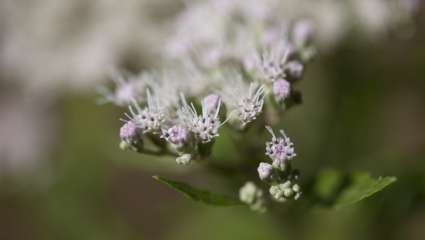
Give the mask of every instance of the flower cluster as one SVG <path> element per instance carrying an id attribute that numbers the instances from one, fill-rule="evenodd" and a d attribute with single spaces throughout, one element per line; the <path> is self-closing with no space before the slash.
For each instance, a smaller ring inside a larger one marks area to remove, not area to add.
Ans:
<path id="1" fill-rule="evenodd" d="M 270 37 L 267 29 L 273 27 L 273 24 L 264 28 L 263 36 L 247 39 L 252 43 L 251 47 L 244 49 L 250 52 L 242 55 L 227 55 L 219 60 L 217 65 L 204 65 L 198 56 L 206 49 L 199 49 L 195 55 L 181 55 L 179 61 L 173 62 L 160 71 L 152 71 L 144 72 L 137 76 L 125 78 L 120 75 L 115 76 L 116 89 L 103 92 L 105 102 L 111 102 L 119 106 L 128 105 L 128 112 L 120 133 L 122 148 L 134 150 L 142 153 L 155 152 L 159 154 L 166 153 L 175 155 L 178 164 L 188 164 L 195 160 L 207 159 L 218 135 L 220 127 L 227 123 L 236 130 L 243 130 L 254 123 L 267 109 L 271 109 L 263 119 L 272 118 L 272 114 L 286 109 L 286 103 L 290 101 L 293 91 L 293 84 L 302 77 L 305 66 L 309 59 L 305 59 L 302 52 L 308 48 L 312 48 L 311 42 L 312 26 L 295 22 L 282 29 L 277 36 Z M 246 32 L 253 31 L 248 21 L 246 25 L 238 25 L 238 29 Z M 279 158 L 280 150 L 270 146 L 275 155 Z M 246 64 L 250 58 L 253 65 Z M 233 41 L 229 40 L 228 45 Z"/>
<path id="2" fill-rule="evenodd" d="M 147 154 L 175 156 L 177 164 L 186 165 L 196 161 L 209 159 L 221 127 L 226 125 L 232 133 L 233 140 L 242 141 L 251 127 L 260 134 L 266 129 L 271 135 L 271 140 L 266 142 L 266 155 L 272 161 L 259 163 L 257 170 L 259 178 L 267 184 L 271 198 L 278 202 L 298 199 L 302 193 L 298 182 L 299 172 L 290 165 L 296 155 L 292 141 L 281 129 L 277 135 L 269 126 L 276 122 L 283 111 L 300 102 L 301 94 L 296 88 L 296 84 L 303 76 L 307 65 L 316 54 L 315 44 L 317 29 L 324 35 L 329 35 L 324 26 L 320 26 L 321 19 L 338 26 L 346 22 L 333 19 L 327 7 L 335 7 L 331 13 L 341 14 L 340 8 L 355 5 L 367 7 L 370 3 L 382 3 L 386 0 L 353 0 L 341 2 L 322 0 L 302 4 L 294 0 L 207 0 L 191 2 L 175 22 L 173 35 L 169 37 L 165 47 L 161 48 L 164 66 L 161 70 L 144 72 L 138 76 L 124 78 L 119 75 L 114 78 L 116 88 L 112 90 L 103 89 L 104 102 L 110 102 L 120 106 L 128 106 L 128 113 L 120 130 L 121 148 Z M 251 182 L 247 182 L 240 190 L 239 199 L 256 211 L 265 211 L 265 192 Z M 251 141 L 249 147 L 238 143 L 242 155 L 255 149 Z M 311 10 L 303 12 L 292 11 L 303 7 L 287 7 L 304 5 Z M 370 12 L 358 11 L 367 17 Z M 316 10 L 325 5 L 325 9 Z M 322 15 L 318 20 L 317 13 Z"/>
<path id="3" fill-rule="evenodd" d="M 296 156 L 293 143 L 291 141 L 282 130 L 280 132 L 281 136 L 276 136 L 272 129 L 268 126 L 266 127 L 272 136 L 272 139 L 266 143 L 266 154 L 272 161 L 272 163 L 261 162 L 257 168 L 258 174 L 260 179 L 270 185 L 269 192 L 273 199 L 279 202 L 283 202 L 292 199 L 297 200 L 301 195 L 301 187 L 295 182 L 298 180 L 299 174 L 298 170 L 293 169 L 290 162 Z"/>
<path id="4" fill-rule="evenodd" d="M 296 90 L 294 86 L 302 77 L 306 66 L 314 55 L 315 51 L 313 45 L 314 25 L 308 20 L 286 20 L 271 11 L 270 5 L 250 8 L 255 1 L 248 0 L 246 5 L 239 1 L 208 1 L 212 9 L 221 8 L 225 14 L 218 18 L 214 15 L 215 23 L 194 34 L 190 26 L 199 22 L 193 22 L 200 14 L 204 18 L 215 12 L 205 11 L 204 7 L 184 12 L 177 27 L 178 34 L 171 41 L 170 48 L 166 48 L 166 64 L 162 70 L 144 72 L 128 79 L 117 76 L 115 90 L 104 91 L 105 101 L 121 106 L 129 106 L 120 132 L 121 148 L 148 154 L 175 156 L 177 164 L 186 165 L 198 161 L 209 159 L 216 140 L 220 134 L 220 128 L 225 125 L 242 139 L 244 133 L 254 126 L 264 132 L 264 125 L 269 124 L 279 118 L 279 114 L 293 105 Z M 271 184 L 270 193 L 278 201 L 289 198 L 297 199 L 300 195 L 299 186 L 294 183 L 296 179 L 295 174 L 290 168 L 289 162 L 295 155 L 293 144 L 283 132 L 277 137 L 268 126 L 267 129 L 272 135 L 272 140 L 266 143 L 266 153 L 272 160 L 272 164 L 261 163 L 258 170 L 261 179 Z M 249 182 L 240 191 L 240 200 L 256 211 L 265 211 L 265 196 L 260 188 Z"/>

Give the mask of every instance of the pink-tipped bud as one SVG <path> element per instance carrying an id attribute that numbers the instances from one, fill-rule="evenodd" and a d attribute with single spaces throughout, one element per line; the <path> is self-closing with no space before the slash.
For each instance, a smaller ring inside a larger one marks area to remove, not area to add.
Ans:
<path id="1" fill-rule="evenodd" d="M 218 106 L 220 101 L 220 97 L 217 95 L 215 94 L 211 94 L 209 95 L 203 99 L 203 107 L 205 107 L 208 113 L 210 113 L 216 110 Z"/>
<path id="2" fill-rule="evenodd" d="M 290 92 L 290 84 L 288 81 L 281 79 L 282 80 L 278 80 L 273 83 L 273 92 L 276 100 L 278 101 L 282 101 L 286 99 L 289 96 Z"/>
<path id="3" fill-rule="evenodd" d="M 315 30 L 312 22 L 308 20 L 304 20 L 296 22 L 294 27 L 293 34 L 293 39 L 294 43 L 298 46 L 304 47 L 307 44 L 312 40 L 314 34 L 314 30 Z"/>
<path id="4" fill-rule="evenodd" d="M 266 180 L 270 179 L 271 176 L 273 172 L 273 166 L 271 164 L 267 163 L 261 162 L 258 167 L 257 169 L 259 176 L 260 179 L 262 180 Z"/>
<path id="5" fill-rule="evenodd" d="M 123 140 L 130 140 L 136 136 L 137 134 L 137 128 L 134 122 L 132 121 L 128 121 L 121 127 L 120 132 L 120 138 Z"/>
<path id="6" fill-rule="evenodd" d="M 168 129 L 164 134 L 165 139 L 166 139 L 171 143 L 177 145 L 181 145 L 188 141 L 188 132 L 186 128 L 179 126 L 175 125 Z"/>

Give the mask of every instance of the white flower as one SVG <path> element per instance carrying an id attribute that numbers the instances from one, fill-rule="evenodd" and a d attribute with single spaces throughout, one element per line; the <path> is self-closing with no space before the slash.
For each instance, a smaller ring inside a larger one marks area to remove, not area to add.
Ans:
<path id="1" fill-rule="evenodd" d="M 294 145 L 291 141 L 289 137 L 286 136 L 283 130 L 279 130 L 282 136 L 280 137 L 276 137 L 272 129 L 268 126 L 266 126 L 266 129 L 271 133 L 272 137 L 271 141 L 266 142 L 266 155 L 270 157 L 271 158 L 273 162 L 273 166 L 277 167 L 278 168 L 284 164 L 287 160 L 290 160 L 296 156 L 296 154 L 294 151 Z"/>
<path id="2" fill-rule="evenodd" d="M 241 74 L 235 71 L 231 72 L 226 70 L 220 77 L 223 84 L 221 95 L 223 96 L 223 100 L 230 111 L 229 117 L 231 120 L 235 118 L 241 123 L 242 127 L 251 122 L 255 120 L 261 113 L 263 108 L 264 102 L 264 87 L 252 82 L 253 83 L 248 83 L 244 81 Z"/>
<path id="3" fill-rule="evenodd" d="M 221 104 L 221 100 L 219 100 L 217 106 L 213 109 L 209 109 L 206 101 L 203 101 L 202 106 L 202 114 L 199 116 L 193 104 L 189 105 L 186 100 L 182 94 L 181 99 L 182 103 L 182 107 L 177 111 L 178 118 L 183 122 L 190 131 L 194 133 L 195 137 L 203 143 L 207 143 L 211 141 L 218 136 L 218 131 L 221 124 L 218 114 L 219 114 Z"/>
<path id="4" fill-rule="evenodd" d="M 256 59 L 256 63 L 255 72 L 261 80 L 268 82 L 273 82 L 277 80 L 285 78 L 285 71 L 284 67 L 287 61 L 289 56 L 293 50 L 291 46 L 286 42 L 281 42 L 280 44 L 270 47 L 263 51 L 263 53 L 258 53 Z"/>
<path id="5" fill-rule="evenodd" d="M 174 69 L 169 69 L 165 70 L 145 72 L 140 75 L 140 80 L 144 82 L 155 97 L 156 104 L 161 107 L 164 112 L 167 112 L 174 108 L 178 105 L 178 99 L 179 101 L 178 93 L 182 87 L 182 80 L 181 73 Z"/>
<path id="6" fill-rule="evenodd" d="M 112 91 L 104 87 L 99 88 L 99 93 L 104 97 L 99 101 L 102 103 L 106 103 L 110 102 L 115 104 L 119 106 L 123 106 L 131 104 L 134 101 L 141 101 L 141 95 L 143 88 L 144 90 L 145 83 L 139 79 L 133 76 L 126 78 L 120 73 L 113 73 L 113 80 L 115 84 L 115 90 Z"/>
<path id="7" fill-rule="evenodd" d="M 129 106 L 130 115 L 126 114 L 127 117 L 133 121 L 137 128 L 141 129 L 143 134 L 148 133 L 157 133 L 161 131 L 161 126 L 165 120 L 165 116 L 157 100 L 151 95 L 149 90 L 147 90 L 147 106 L 143 108 L 137 102 L 133 102 L 133 104 Z"/>

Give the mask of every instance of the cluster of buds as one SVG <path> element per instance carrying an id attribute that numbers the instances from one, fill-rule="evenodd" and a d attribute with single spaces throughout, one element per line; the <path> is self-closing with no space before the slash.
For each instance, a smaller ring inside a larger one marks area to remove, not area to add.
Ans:
<path id="1" fill-rule="evenodd" d="M 259 188 L 253 183 L 251 182 L 247 182 L 244 186 L 240 188 L 239 195 L 240 201 L 248 205 L 253 211 L 264 212 L 266 211 L 264 195 L 263 196 L 263 191 Z"/>
<path id="2" fill-rule="evenodd" d="M 272 163 L 261 162 L 258 167 L 258 174 L 260 179 L 270 185 L 269 192 L 273 199 L 279 202 L 283 202 L 290 199 L 297 200 L 301 195 L 301 187 L 295 182 L 298 180 L 299 174 L 298 170 L 292 168 L 291 164 L 291 160 L 296 156 L 293 144 L 283 131 L 280 130 L 281 136 L 276 136 L 272 129 L 268 126 L 266 127 L 272 136 L 272 139 L 266 143 L 266 154 L 272 161 Z"/>
<path id="3" fill-rule="evenodd" d="M 289 180 L 288 180 L 283 183 L 272 185 L 269 190 L 270 193 L 273 198 L 274 199 L 279 202 L 284 202 L 292 199 L 297 200 L 301 195 L 301 189 L 299 185 Z"/>

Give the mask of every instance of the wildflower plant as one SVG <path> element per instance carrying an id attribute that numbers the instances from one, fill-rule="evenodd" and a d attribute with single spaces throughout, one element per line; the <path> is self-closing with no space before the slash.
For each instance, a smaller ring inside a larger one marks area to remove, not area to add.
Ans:
<path id="1" fill-rule="evenodd" d="M 283 116 L 289 109 L 301 103 L 301 92 L 295 87 L 303 77 L 308 65 L 316 55 L 314 40 L 316 31 L 313 22 L 308 19 L 287 19 L 272 7 L 277 1 L 270 1 L 271 4 L 259 4 L 260 1 L 233 1 L 211 0 L 200 3 L 194 3 L 188 7 L 176 21 L 175 31 L 163 53 L 164 65 L 160 70 L 145 71 L 139 75 L 126 80 L 119 76 L 114 79 L 116 90 L 103 91 L 104 101 L 113 103 L 119 106 L 127 105 L 127 111 L 120 130 L 121 148 L 155 156 L 172 156 L 178 165 L 200 164 L 217 171 L 227 169 L 221 173 L 237 172 L 243 176 L 245 182 L 239 190 L 239 199 L 233 199 L 194 188 L 189 185 L 160 177 L 156 178 L 196 200 L 217 205 L 247 204 L 254 211 L 265 212 L 268 204 L 299 200 L 303 195 L 303 191 L 299 171 L 292 166 L 296 156 L 295 145 L 284 130 L 270 127 L 280 122 Z M 235 142 L 242 164 L 234 167 L 218 166 L 213 151 L 222 131 L 229 133 L 230 139 Z M 394 179 L 383 179 L 382 188 L 391 183 Z M 270 138 L 264 143 L 258 144 L 261 139 L 266 136 Z"/>

